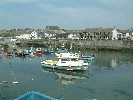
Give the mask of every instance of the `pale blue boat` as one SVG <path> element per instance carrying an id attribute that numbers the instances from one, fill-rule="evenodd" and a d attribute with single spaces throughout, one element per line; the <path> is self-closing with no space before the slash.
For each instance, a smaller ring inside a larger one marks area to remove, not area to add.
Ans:
<path id="1" fill-rule="evenodd" d="M 27 93 L 13 100 L 58 100 L 56 99 L 55 99 L 49 96 L 43 95 L 41 93 L 37 92 L 27 92 Z"/>
<path id="2" fill-rule="evenodd" d="M 92 56 L 81 56 L 80 59 L 93 60 L 94 60 L 94 55 L 90 55 Z"/>

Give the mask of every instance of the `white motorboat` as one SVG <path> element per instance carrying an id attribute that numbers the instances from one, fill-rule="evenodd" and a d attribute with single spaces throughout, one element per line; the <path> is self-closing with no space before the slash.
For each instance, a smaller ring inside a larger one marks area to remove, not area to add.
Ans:
<path id="1" fill-rule="evenodd" d="M 83 59 L 79 59 L 73 56 L 74 57 L 70 56 L 72 57 L 58 57 L 58 60 L 57 61 L 53 60 L 44 60 L 41 62 L 42 66 L 52 68 L 54 68 L 66 70 L 87 70 L 87 69 L 89 65 L 88 61 Z"/>
<path id="2" fill-rule="evenodd" d="M 60 53 L 56 56 L 59 58 L 78 58 L 84 60 L 94 60 L 94 55 L 86 56 L 84 56 L 78 53 L 64 52 L 65 53 Z"/>
<path id="3" fill-rule="evenodd" d="M 55 54 L 56 58 L 57 57 L 61 54 L 59 53 L 68 53 L 67 49 L 65 48 L 57 48 Z"/>
<path id="4" fill-rule="evenodd" d="M 81 56 L 77 53 L 76 53 L 64 52 L 66 53 L 61 53 L 56 57 L 61 58 L 79 58 Z"/>

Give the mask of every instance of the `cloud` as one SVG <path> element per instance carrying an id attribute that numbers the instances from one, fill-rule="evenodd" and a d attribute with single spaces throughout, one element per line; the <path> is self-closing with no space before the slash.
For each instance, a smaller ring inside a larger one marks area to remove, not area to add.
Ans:
<path id="1" fill-rule="evenodd" d="M 0 10 L 0 19 L 1 19 L 8 25 L 9 25 L 13 22 L 14 23 L 18 23 L 22 26 L 30 25 L 28 26 L 36 25 L 36 27 L 48 25 L 57 25 L 67 27 L 73 27 L 73 28 L 77 27 L 82 27 L 86 26 L 87 27 L 96 26 L 100 27 L 101 26 L 110 26 L 112 27 L 116 25 L 122 27 L 131 25 L 133 21 L 132 16 L 133 18 L 132 8 L 133 10 L 133 5 L 132 1 L 128 0 L 82 0 L 84 1 L 71 0 L 71 2 L 66 0 L 18 0 L 0 0 L 1 9 Z M 10 26 L 15 26 L 15 25 L 19 26 L 17 24 L 13 24 Z"/>
<path id="2" fill-rule="evenodd" d="M 74 23 L 77 27 L 77 25 L 92 26 L 112 26 L 112 27 L 116 25 L 117 26 L 125 26 L 131 23 L 133 15 L 129 16 L 128 15 L 130 12 L 131 14 L 130 10 L 125 9 L 124 3 L 123 1 L 121 5 L 117 4 L 115 4 L 115 1 L 110 2 L 106 0 L 104 0 L 105 2 L 102 1 L 103 4 L 104 2 L 106 6 L 107 5 L 112 9 L 105 9 L 93 6 L 89 7 L 81 7 L 77 8 L 71 7 L 57 7 L 57 6 L 41 4 L 37 5 L 37 6 L 45 12 L 50 13 L 54 20 L 58 19 L 56 18 L 58 17 L 63 20 L 63 24 L 65 20 L 66 25 L 67 24 L 70 23 L 68 24 L 74 25 Z M 64 21 L 63 19 L 64 17 Z M 113 8 L 114 7 L 116 8 Z M 122 10 L 123 9 L 125 10 Z M 124 25 L 123 24 L 124 22 Z"/>
<path id="3" fill-rule="evenodd" d="M 88 19 L 89 16 L 97 15 L 99 12 L 99 15 L 104 13 L 105 14 L 111 13 L 111 10 L 110 12 L 106 9 L 102 9 L 101 7 L 101 9 L 94 7 L 83 7 L 79 8 L 69 7 L 58 7 L 51 5 L 40 4 L 36 6 L 38 7 L 44 11 L 52 14 L 57 14 L 66 16 L 75 17 L 79 17 L 80 18 L 81 17 L 86 18 L 87 17 Z M 96 17 L 98 16 L 94 16 Z"/>
<path id="4" fill-rule="evenodd" d="M 75 17 L 80 17 L 78 18 L 82 17 L 85 18 L 89 16 L 91 16 L 91 14 L 96 14 L 98 12 L 103 12 L 101 11 L 108 12 L 108 9 L 99 8 L 95 7 L 75 7 L 77 8 L 73 7 L 68 7 L 70 6 L 62 7 L 58 7 L 56 6 L 43 4 L 40 4 L 36 6 L 46 12 L 53 14 L 57 14 L 66 16 Z"/>

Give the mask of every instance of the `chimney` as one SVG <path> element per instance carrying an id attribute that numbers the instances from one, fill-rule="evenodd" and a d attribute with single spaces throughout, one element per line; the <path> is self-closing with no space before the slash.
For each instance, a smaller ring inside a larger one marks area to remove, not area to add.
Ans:
<path id="1" fill-rule="evenodd" d="M 100 26 L 99 30 L 102 30 L 102 26 Z"/>

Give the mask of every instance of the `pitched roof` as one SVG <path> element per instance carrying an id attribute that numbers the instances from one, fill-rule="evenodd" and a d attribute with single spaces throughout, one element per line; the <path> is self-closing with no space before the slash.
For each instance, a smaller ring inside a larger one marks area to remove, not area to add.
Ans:
<path id="1" fill-rule="evenodd" d="M 46 29 L 49 30 L 58 30 L 61 29 L 57 26 L 46 26 Z"/>
<path id="2" fill-rule="evenodd" d="M 111 32 L 115 29 L 113 28 L 88 28 L 84 30 L 86 31 L 85 32 L 95 33 L 104 32 L 108 32 L 106 33 Z"/>
<path id="3" fill-rule="evenodd" d="M 57 38 L 69 37 L 67 36 L 71 33 L 65 33 L 61 34 L 57 34 L 56 37 Z"/>

